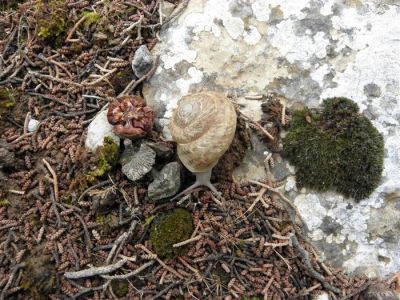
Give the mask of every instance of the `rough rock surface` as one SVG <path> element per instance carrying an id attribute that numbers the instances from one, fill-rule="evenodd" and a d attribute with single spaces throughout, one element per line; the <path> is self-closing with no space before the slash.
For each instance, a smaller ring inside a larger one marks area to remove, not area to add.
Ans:
<path id="1" fill-rule="evenodd" d="M 90 124 L 88 128 L 87 136 L 85 142 L 85 147 L 90 150 L 95 151 L 98 147 L 102 146 L 104 141 L 104 137 L 111 137 L 119 146 L 120 141 L 119 137 L 113 133 L 112 129 L 112 125 L 108 123 L 107 116 L 107 112 L 106 110 L 99 113 Z"/>
<path id="2" fill-rule="evenodd" d="M 153 182 L 149 185 L 148 190 L 148 195 L 150 199 L 154 200 L 158 200 L 169 197 L 176 194 L 179 190 L 181 182 L 180 177 L 180 165 L 176 162 L 171 162 L 164 166 L 158 175 L 155 177 Z"/>
<path id="3" fill-rule="evenodd" d="M 135 181 L 141 179 L 145 175 L 150 172 L 155 162 L 156 155 L 155 151 L 145 144 L 143 143 L 138 151 L 136 151 L 132 148 L 126 148 L 120 159 L 122 167 L 122 171 L 130 180 Z"/>
<path id="4" fill-rule="evenodd" d="M 400 254 L 398 250 L 400 241 L 400 182 L 400 156 L 399 152 L 400 136 L 400 61 L 400 23 L 394 21 L 400 18 L 400 4 L 399 0 L 341 1 L 329 0 L 325 1 L 305 0 L 292 1 L 274 0 L 191 0 L 182 15 L 161 32 L 161 42 L 155 48 L 153 54 L 160 55 L 160 65 L 144 91 L 146 102 L 156 110 L 166 138 L 171 138 L 167 126 L 173 108 L 181 97 L 191 92 L 207 89 L 226 92 L 236 97 L 239 102 L 245 105 L 244 112 L 255 120 L 260 119 L 260 101 L 245 99 L 244 95 L 275 93 L 286 97 L 288 107 L 298 102 L 315 108 L 325 97 L 338 96 L 349 97 L 358 103 L 361 109 L 385 137 L 385 167 L 381 184 L 371 196 L 357 204 L 353 201 L 331 193 L 317 194 L 307 190 L 296 191 L 294 177 L 288 177 L 285 189 L 294 200 L 310 228 L 310 237 L 328 261 L 338 266 L 343 266 L 350 272 L 360 272 L 370 275 L 387 275 L 400 269 Z M 259 174 L 254 168 L 259 163 L 248 166 L 250 174 Z"/>

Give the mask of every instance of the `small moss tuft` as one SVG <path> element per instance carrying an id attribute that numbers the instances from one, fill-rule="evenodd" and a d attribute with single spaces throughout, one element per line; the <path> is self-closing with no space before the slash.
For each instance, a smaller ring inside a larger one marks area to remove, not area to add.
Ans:
<path id="1" fill-rule="evenodd" d="M 150 235 L 150 239 L 154 248 L 156 253 L 161 257 L 171 258 L 182 255 L 186 252 L 187 248 L 183 247 L 174 248 L 173 244 L 181 242 L 190 238 L 193 230 L 192 216 L 189 211 L 179 208 L 165 214 L 157 217 L 152 224 Z"/>
<path id="2" fill-rule="evenodd" d="M 283 154 L 296 168 L 296 178 L 298 187 L 308 187 L 320 191 L 335 190 L 347 197 L 352 197 L 358 201 L 368 196 L 379 184 L 383 168 L 384 146 L 383 137 L 366 117 L 358 113 L 358 105 L 351 100 L 346 98 L 330 98 L 324 100 L 321 112 L 314 112 L 306 108 L 294 113 L 290 128 L 287 135 L 283 140 Z"/>
<path id="3" fill-rule="evenodd" d="M 57 48 L 61 46 L 67 35 L 68 30 L 71 26 L 71 22 L 69 21 L 68 14 L 69 10 L 67 4 L 64 0 L 39 0 L 36 6 L 36 11 L 37 27 L 38 37 L 51 46 Z"/>
<path id="4" fill-rule="evenodd" d="M 97 24 L 101 18 L 101 17 L 98 13 L 94 12 L 86 11 L 82 13 L 83 14 L 81 15 L 86 17 L 84 23 L 83 21 L 85 29 L 86 28 L 88 28 L 93 24 Z"/>
<path id="5" fill-rule="evenodd" d="M 112 232 L 113 230 L 119 226 L 118 217 L 112 214 L 108 214 L 106 215 L 97 215 L 96 218 L 96 222 L 99 226 L 99 232 L 102 234 L 108 234 Z"/>
<path id="6" fill-rule="evenodd" d="M 113 280 L 111 284 L 113 291 L 118 298 L 125 297 L 127 294 L 129 289 L 129 285 L 127 280 Z"/>
<path id="7" fill-rule="evenodd" d="M 119 156 L 119 146 L 115 143 L 113 139 L 109 137 L 105 137 L 103 145 L 98 152 L 98 156 L 97 169 L 89 173 L 87 176 L 88 181 L 91 182 L 96 178 L 105 175 L 109 171 L 117 164 Z"/>
<path id="8" fill-rule="evenodd" d="M 10 206 L 10 203 L 8 199 L 0 199 L 0 207 Z"/>

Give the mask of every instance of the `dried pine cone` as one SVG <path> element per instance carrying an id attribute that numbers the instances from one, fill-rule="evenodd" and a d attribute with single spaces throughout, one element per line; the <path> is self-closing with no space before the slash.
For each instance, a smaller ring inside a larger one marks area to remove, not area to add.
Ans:
<path id="1" fill-rule="evenodd" d="M 108 122 L 114 126 L 113 131 L 118 135 L 125 138 L 138 138 L 144 136 L 151 131 L 154 120 L 154 113 L 152 109 L 148 107 L 143 99 L 137 96 L 123 96 L 118 98 L 113 102 L 111 103 L 107 114 Z"/>

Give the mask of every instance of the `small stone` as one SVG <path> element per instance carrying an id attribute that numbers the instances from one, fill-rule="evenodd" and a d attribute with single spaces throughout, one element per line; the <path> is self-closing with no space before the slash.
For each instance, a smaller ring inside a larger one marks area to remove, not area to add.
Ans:
<path id="1" fill-rule="evenodd" d="M 88 131 L 85 143 L 85 147 L 90 150 L 95 151 L 99 147 L 103 145 L 104 139 L 107 136 L 112 138 L 117 145 L 121 142 L 119 137 L 113 133 L 113 126 L 108 122 L 107 117 L 107 111 L 101 111 L 90 124 L 88 128 Z"/>
<path id="2" fill-rule="evenodd" d="M 151 54 L 146 45 L 142 45 L 136 50 L 132 63 L 132 68 L 135 74 L 138 78 L 140 78 L 149 72 L 153 64 L 153 59 Z"/>
<path id="3" fill-rule="evenodd" d="M 130 180 L 135 181 L 140 179 L 149 172 L 150 172 L 155 162 L 155 158 L 156 154 L 150 147 L 145 144 L 141 144 L 139 151 L 133 154 L 128 162 L 122 165 L 122 171 Z M 123 154 L 123 155 L 123 161 L 128 156 Z M 127 151 L 132 151 L 131 149 Z"/>
<path id="4" fill-rule="evenodd" d="M 150 199 L 154 200 L 158 200 L 169 197 L 177 193 L 180 187 L 181 182 L 180 177 L 180 165 L 176 162 L 171 162 L 164 166 L 160 172 L 155 178 L 153 182 L 149 185 L 148 190 L 148 195 Z"/>
<path id="5" fill-rule="evenodd" d="M 39 126 L 40 122 L 38 120 L 31 118 L 28 123 L 28 132 L 33 132 L 37 130 Z"/>
<path id="6" fill-rule="evenodd" d="M 320 293 L 313 298 L 313 300 L 330 300 L 329 295 L 327 293 L 323 292 L 321 293 Z"/>
<path id="7" fill-rule="evenodd" d="M 172 3 L 166 1 L 162 1 L 161 4 L 161 12 L 164 19 L 169 17 L 171 15 L 175 8 L 175 5 Z"/>
<path id="8" fill-rule="evenodd" d="M 156 156 L 163 159 L 168 159 L 172 157 L 174 153 L 172 149 L 163 144 L 159 143 L 149 142 L 146 144 L 151 147 L 156 153 Z"/>

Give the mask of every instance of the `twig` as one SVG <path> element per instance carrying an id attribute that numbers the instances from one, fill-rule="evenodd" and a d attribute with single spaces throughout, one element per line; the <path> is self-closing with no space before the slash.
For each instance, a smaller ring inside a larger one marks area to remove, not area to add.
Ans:
<path id="1" fill-rule="evenodd" d="M 63 275 L 68 279 L 76 279 L 92 277 L 97 275 L 101 275 L 110 273 L 115 271 L 122 267 L 128 260 L 127 259 L 123 259 L 115 263 L 106 266 L 98 267 L 94 267 L 87 269 L 79 271 L 73 272 L 67 272 Z"/>
<path id="2" fill-rule="evenodd" d="M 9 288 L 14 280 L 15 277 L 18 270 L 26 266 L 26 263 L 22 263 L 15 265 L 12 269 L 10 276 L 7 282 L 0 295 L 0 300 L 4 300 L 6 295 L 6 293 Z"/>
<path id="3" fill-rule="evenodd" d="M 72 36 L 77 29 L 80 25 L 81 24 L 87 19 L 87 17 L 85 14 L 74 26 L 70 31 L 65 41 L 66 42 L 71 42 L 71 40 Z"/>
<path id="4" fill-rule="evenodd" d="M 300 244 L 295 234 L 291 234 L 290 239 L 293 245 L 297 250 L 302 258 L 303 258 L 305 265 L 311 276 L 320 281 L 323 286 L 327 289 L 328 289 L 337 294 L 338 294 L 342 291 L 341 290 L 329 284 L 322 275 L 315 270 L 311 263 L 310 259 L 309 254 Z"/>
<path id="5" fill-rule="evenodd" d="M 200 240 L 202 237 L 202 235 L 199 235 L 197 236 L 184 241 L 174 244 L 173 245 L 174 248 L 180 247 L 190 243 L 196 241 Z"/>
<path id="6" fill-rule="evenodd" d="M 153 265 L 154 263 L 154 261 L 149 261 L 135 270 L 131 272 L 125 274 L 119 275 L 112 275 L 114 276 L 106 275 L 101 275 L 102 278 L 110 280 L 121 280 L 119 279 L 125 280 L 138 274 L 147 268 Z"/>
<path id="7" fill-rule="evenodd" d="M 42 160 L 43 162 L 46 166 L 52 175 L 53 179 L 54 190 L 55 200 L 57 202 L 59 202 L 59 195 L 58 180 L 57 176 L 54 170 L 51 166 L 47 161 L 47 160 L 43 158 Z"/>

